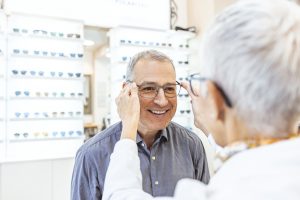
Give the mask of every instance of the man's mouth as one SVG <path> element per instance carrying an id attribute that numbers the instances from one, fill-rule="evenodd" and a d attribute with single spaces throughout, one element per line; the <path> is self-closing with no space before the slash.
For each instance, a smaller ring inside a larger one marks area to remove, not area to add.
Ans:
<path id="1" fill-rule="evenodd" d="M 153 114 L 158 115 L 162 115 L 166 113 L 167 112 L 169 111 L 167 110 L 149 110 L 149 112 L 151 112 Z"/>

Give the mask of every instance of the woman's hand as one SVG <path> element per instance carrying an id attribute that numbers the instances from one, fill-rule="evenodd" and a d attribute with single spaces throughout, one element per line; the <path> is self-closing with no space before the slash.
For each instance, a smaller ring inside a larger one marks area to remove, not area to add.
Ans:
<path id="1" fill-rule="evenodd" d="M 208 135 L 208 132 L 203 125 L 204 120 L 200 117 L 205 117 L 206 111 L 205 105 L 205 96 L 207 95 L 206 92 L 208 91 L 197 91 L 197 95 L 195 95 L 192 91 L 189 83 L 184 81 L 181 84 L 182 87 L 187 90 L 188 93 L 191 98 L 192 109 L 194 116 L 194 123 L 196 127 L 200 129 L 207 135 Z M 201 89 L 199 88 L 198 88 L 199 90 Z"/>
<path id="2" fill-rule="evenodd" d="M 140 105 L 138 95 L 138 89 L 135 83 L 126 83 L 126 84 L 115 101 L 117 105 L 119 117 L 121 118 L 123 127 L 122 130 L 121 138 L 126 138 L 131 139 L 135 141 L 137 132 L 138 125 L 140 114 Z"/>

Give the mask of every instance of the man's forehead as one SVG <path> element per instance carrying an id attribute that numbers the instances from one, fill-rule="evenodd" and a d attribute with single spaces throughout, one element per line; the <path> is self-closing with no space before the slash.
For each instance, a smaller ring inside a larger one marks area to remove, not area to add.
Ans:
<path id="1" fill-rule="evenodd" d="M 144 60 L 139 60 L 135 65 L 133 69 L 133 73 L 139 73 L 144 72 L 149 73 L 154 72 L 158 70 L 161 71 L 168 71 L 168 73 L 176 73 L 174 68 L 171 62 L 167 61 L 168 60 L 163 61 L 159 60 L 150 60 L 142 59 Z"/>

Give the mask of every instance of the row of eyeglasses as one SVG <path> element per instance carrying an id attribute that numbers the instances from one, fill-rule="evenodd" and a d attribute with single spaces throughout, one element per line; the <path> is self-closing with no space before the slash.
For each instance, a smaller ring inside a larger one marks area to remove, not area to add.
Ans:
<path id="1" fill-rule="evenodd" d="M 51 98 L 49 97 L 56 98 L 80 98 L 84 95 L 83 94 L 82 92 L 48 92 L 42 92 L 38 91 L 34 92 L 26 91 L 28 90 L 21 91 L 17 90 L 19 91 L 15 91 L 15 97 L 46 97 Z"/>
<path id="2" fill-rule="evenodd" d="M 32 138 L 30 139 L 47 138 L 54 138 L 71 137 L 76 137 L 84 135 L 82 134 L 84 133 L 80 130 L 71 130 L 69 131 L 59 131 L 47 132 L 49 131 L 34 132 L 30 133 L 26 132 L 20 133 L 21 132 L 16 132 L 13 134 L 15 139 L 27 139 Z"/>
<path id="3" fill-rule="evenodd" d="M 77 33 L 67 33 L 51 31 L 47 32 L 49 31 L 39 29 L 35 29 L 30 31 L 26 29 L 16 28 L 12 28 L 13 33 L 18 34 L 26 35 L 29 34 L 29 35 L 31 34 L 39 36 L 50 37 L 66 38 L 79 39 L 81 38 L 81 35 Z"/>
<path id="4" fill-rule="evenodd" d="M 14 69 L 12 70 L 11 71 L 12 75 L 17 76 L 21 75 L 22 76 L 38 76 L 43 77 L 60 78 L 80 78 L 82 77 L 82 73 L 78 72 L 63 72 L 59 71 L 59 72 L 52 71 L 48 72 L 41 71 L 29 70 L 31 71 L 23 70 L 18 70 Z"/>
<path id="5" fill-rule="evenodd" d="M 51 57 L 56 58 L 54 57 L 63 58 L 70 58 L 79 59 L 83 58 L 83 53 L 78 53 L 72 52 L 70 53 L 49 51 L 43 50 L 30 50 L 32 51 L 25 49 L 18 49 L 16 48 L 12 50 L 12 55 L 17 55 L 34 56 Z"/>
<path id="6" fill-rule="evenodd" d="M 82 112 L 80 111 L 64 111 L 56 112 L 58 111 L 55 111 L 51 112 L 31 112 L 33 113 L 27 112 L 15 112 L 14 114 L 15 118 L 20 119 L 37 119 L 54 118 L 69 118 L 78 117 L 82 117 Z"/>
<path id="7" fill-rule="evenodd" d="M 122 45 L 136 45 L 155 47 L 168 47 L 170 48 L 175 47 L 184 48 L 188 49 L 189 47 L 189 45 L 187 44 L 180 44 L 177 46 L 173 46 L 175 45 L 171 43 L 161 42 L 148 41 L 132 40 L 128 40 L 122 39 L 118 42 Z"/>
<path id="8" fill-rule="evenodd" d="M 131 59 L 131 57 L 129 56 L 123 56 L 117 61 L 122 62 L 129 62 Z M 173 64 L 186 65 L 190 64 L 189 63 L 189 61 L 188 60 L 182 61 L 180 60 L 176 62 L 173 61 Z"/>

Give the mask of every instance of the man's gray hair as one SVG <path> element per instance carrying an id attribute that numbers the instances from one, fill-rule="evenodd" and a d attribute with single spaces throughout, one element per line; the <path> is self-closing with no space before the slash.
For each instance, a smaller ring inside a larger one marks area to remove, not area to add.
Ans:
<path id="1" fill-rule="evenodd" d="M 243 0 L 229 7 L 217 17 L 214 24 L 204 37 L 202 49 L 202 67 L 201 72 L 210 79 L 217 83 L 228 96 L 236 110 L 237 115 L 246 122 L 249 129 L 253 134 L 258 133 L 269 135 L 274 132 L 278 136 L 287 134 L 287 130 L 300 114 L 300 8 L 294 3 L 282 0 Z"/>
<path id="2" fill-rule="evenodd" d="M 148 51 L 143 51 L 138 53 L 132 57 L 127 67 L 126 77 L 126 81 L 132 81 L 134 77 L 133 78 L 133 73 L 134 67 L 138 61 L 143 60 L 154 60 L 162 62 L 169 62 L 173 67 L 175 71 L 175 69 L 172 60 L 166 55 L 158 51 L 154 50 L 146 50 Z"/>

